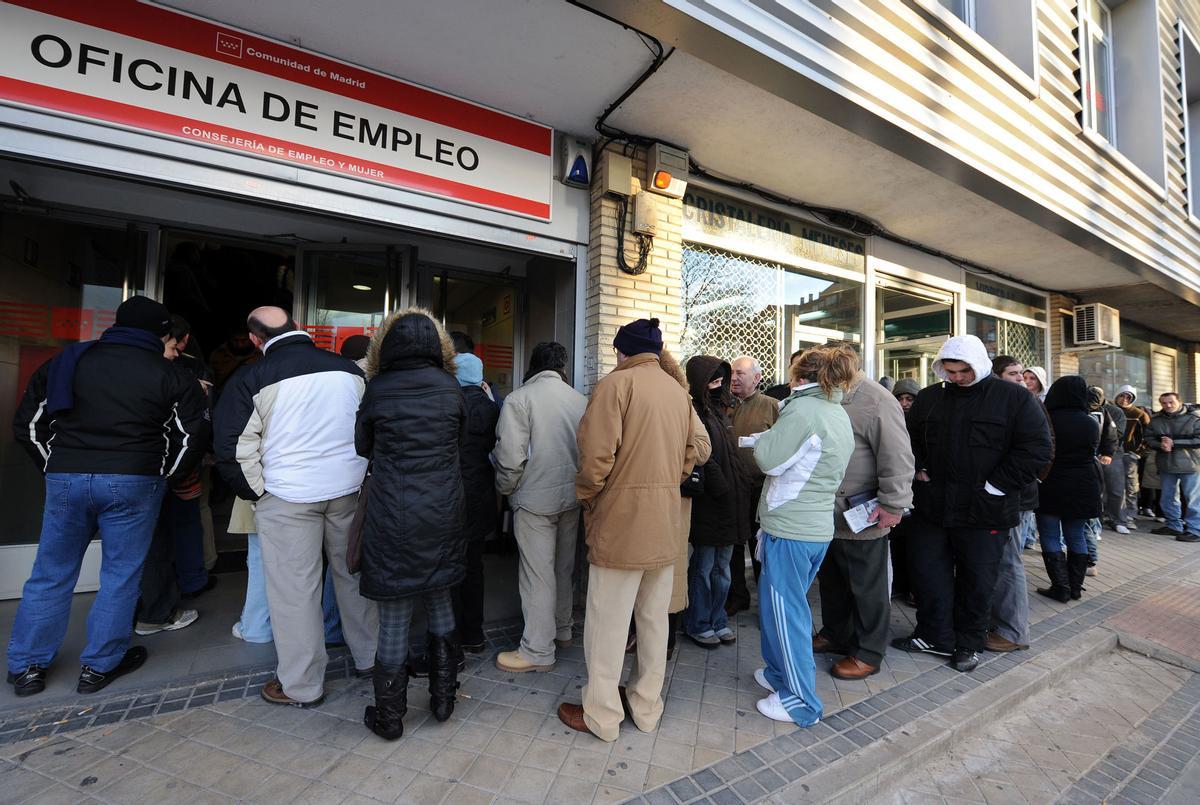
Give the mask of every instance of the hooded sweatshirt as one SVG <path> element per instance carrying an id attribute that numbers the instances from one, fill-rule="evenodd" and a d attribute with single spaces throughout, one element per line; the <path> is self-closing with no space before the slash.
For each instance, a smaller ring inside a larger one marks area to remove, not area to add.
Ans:
<path id="1" fill-rule="evenodd" d="M 996 379 L 991 373 L 991 361 L 980 339 L 969 335 L 947 339 L 932 369 L 941 378 L 948 378 L 943 361 L 964 361 L 975 370 L 975 379 L 964 387 L 947 382 L 922 389 L 908 415 L 908 426 L 917 470 L 924 471 L 930 480 L 914 482 L 914 507 L 920 516 L 947 527 L 983 528 L 1000 531 L 1018 524 L 1021 494 L 1051 460 L 1050 428 L 1038 402 L 1025 388 Z"/>
<path id="2" fill-rule="evenodd" d="M 1026 367 L 1026 371 L 1032 372 L 1038 379 L 1041 386 L 1041 390 L 1037 395 L 1039 399 L 1044 402 L 1047 395 L 1049 386 L 1047 372 L 1043 367 L 1038 366 Z"/>
<path id="3" fill-rule="evenodd" d="M 1144 440 L 1144 430 L 1150 423 L 1150 415 L 1136 405 L 1137 395 L 1135 388 L 1127 384 L 1118 388 L 1116 397 L 1126 394 L 1131 397 L 1128 406 L 1117 405 L 1125 415 L 1126 421 L 1122 442 L 1122 449 L 1127 453 L 1139 455 L 1143 454 L 1145 449 Z"/>
<path id="4" fill-rule="evenodd" d="M 1107 402 L 1104 390 L 1098 386 L 1091 386 L 1086 388 L 1086 400 L 1088 411 L 1100 426 L 1100 455 L 1110 457 L 1116 454 L 1120 447 L 1121 437 L 1125 430 L 1126 424 L 1126 417 L 1119 407 Z"/>

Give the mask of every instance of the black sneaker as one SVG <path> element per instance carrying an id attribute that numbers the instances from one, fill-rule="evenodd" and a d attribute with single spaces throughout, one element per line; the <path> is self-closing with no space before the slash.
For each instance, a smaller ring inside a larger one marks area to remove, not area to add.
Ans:
<path id="1" fill-rule="evenodd" d="M 925 653 L 938 656 L 949 657 L 953 654 L 953 650 L 949 648 L 939 647 L 927 642 L 921 638 L 914 636 L 903 638 L 897 638 L 891 641 L 891 646 L 900 650 L 911 653 Z"/>
<path id="2" fill-rule="evenodd" d="M 116 679 L 141 667 L 149 654 L 144 646 L 133 646 L 126 651 L 122 659 L 116 667 L 106 672 L 101 672 L 89 666 L 82 667 L 77 687 L 77 692 L 83 694 L 95 693 L 103 689 Z"/>
<path id="3" fill-rule="evenodd" d="M 1177 536 L 1174 539 L 1179 542 L 1190 543 L 1200 543 L 1200 535 L 1188 532 Z"/>
<path id="4" fill-rule="evenodd" d="M 42 692 L 45 688 L 45 682 L 47 671 L 45 667 L 34 664 L 27 667 L 21 674 L 7 673 L 7 681 L 14 686 L 15 696 L 23 697 Z"/>
<path id="5" fill-rule="evenodd" d="M 487 644 L 485 639 L 481 638 L 479 640 L 473 641 L 464 641 L 460 643 L 460 647 L 464 652 L 474 654 L 483 653 L 487 648 Z"/>
<path id="6" fill-rule="evenodd" d="M 978 654 L 974 651 L 966 649 L 955 649 L 951 659 L 951 666 L 957 671 L 966 673 L 975 670 L 979 663 L 979 659 Z"/>
<path id="7" fill-rule="evenodd" d="M 1185 532 L 1181 532 L 1174 529 L 1168 525 L 1165 525 L 1158 528 L 1153 529 L 1150 533 L 1157 535 L 1162 535 L 1178 537 L 1185 535 Z"/>

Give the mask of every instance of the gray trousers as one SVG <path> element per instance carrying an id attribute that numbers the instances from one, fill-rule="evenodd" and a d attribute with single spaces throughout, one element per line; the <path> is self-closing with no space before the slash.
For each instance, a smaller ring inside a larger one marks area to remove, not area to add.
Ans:
<path id="1" fill-rule="evenodd" d="M 1139 467 L 1139 456 L 1135 453 L 1123 453 L 1123 463 L 1125 476 L 1124 491 L 1123 520 L 1127 522 L 1132 520 L 1138 512 L 1138 499 L 1140 490 Z"/>
<path id="2" fill-rule="evenodd" d="M 1125 501 L 1127 472 L 1122 453 L 1117 453 L 1110 464 L 1101 466 L 1104 484 L 1104 519 L 1115 525 L 1125 522 L 1124 505 Z"/>
<path id="3" fill-rule="evenodd" d="M 257 502 L 255 512 L 261 547 L 269 610 L 278 662 L 277 675 L 287 696 L 303 703 L 322 697 L 327 662 L 321 601 L 323 576 L 322 546 L 329 558 L 343 633 L 357 669 L 368 669 L 374 664 L 379 632 L 378 606 L 359 594 L 358 577 L 350 575 L 346 563 L 348 532 L 357 505 L 357 493 L 317 503 L 290 503 L 268 493 Z"/>
<path id="4" fill-rule="evenodd" d="M 1026 577 L 1022 560 L 1023 538 L 1022 529 L 1018 526 L 1009 530 L 999 565 L 992 601 L 991 614 L 992 630 L 1007 640 L 1022 645 L 1029 645 L 1029 604 Z"/>
<path id="5" fill-rule="evenodd" d="M 819 632 L 836 645 L 845 647 L 851 655 L 870 665 L 880 666 L 886 651 L 890 620 L 890 588 L 888 579 L 889 541 L 883 537 L 865 540 L 833 539 L 818 571 L 822 626 Z"/>
<path id="6" fill-rule="evenodd" d="M 518 508 L 514 517 L 515 535 L 519 550 L 518 578 L 524 628 L 519 650 L 523 658 L 536 665 L 548 665 L 555 662 L 555 639 L 568 640 L 572 637 L 572 611 L 573 599 L 572 576 L 575 562 L 579 517 L 579 510 L 575 508 L 558 514 L 542 515 Z"/>

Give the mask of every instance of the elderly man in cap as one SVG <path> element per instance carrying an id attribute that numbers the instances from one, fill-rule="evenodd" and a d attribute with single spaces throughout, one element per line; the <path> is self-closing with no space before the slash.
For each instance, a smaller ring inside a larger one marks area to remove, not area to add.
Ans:
<path id="1" fill-rule="evenodd" d="M 98 532 L 103 549 L 99 590 L 91 606 L 77 692 L 93 693 L 142 665 L 148 654 L 143 646 L 129 647 L 142 570 L 167 484 L 191 475 L 206 450 L 209 433 L 207 400 L 193 376 L 175 367 L 163 354 L 173 325 L 166 307 L 148 298 L 135 295 L 118 306 L 114 324 L 97 340 L 70 345 L 34 373 L 14 418 L 14 438 L 25 447 L 45 475 L 46 503 L 36 558 L 17 610 L 7 655 L 8 681 L 20 697 L 44 691 L 47 672 L 65 638 L 73 592 L 87 547 Z"/>
<path id="2" fill-rule="evenodd" d="M 658 319 L 641 319 L 622 326 L 613 340 L 619 365 L 596 384 L 578 430 L 579 466 L 575 488 L 584 510 L 589 573 L 584 642 L 588 681 L 583 690 L 583 705 L 562 703 L 557 714 L 564 724 L 580 732 L 590 732 L 608 743 L 616 740 L 626 711 L 643 732 L 655 729 L 663 712 L 662 691 L 666 664 L 668 609 L 672 592 L 673 566 L 680 555 L 680 485 L 689 475 L 697 459 L 692 407 L 688 394 L 660 363 L 663 341 Z M 631 613 L 636 622 L 638 636 L 636 662 L 625 693 L 618 688 Z"/>

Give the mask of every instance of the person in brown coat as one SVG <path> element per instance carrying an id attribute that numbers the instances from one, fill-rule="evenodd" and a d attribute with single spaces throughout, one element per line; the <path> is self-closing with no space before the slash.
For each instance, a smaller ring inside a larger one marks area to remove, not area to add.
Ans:
<path id="1" fill-rule="evenodd" d="M 853 425 L 854 447 L 849 464 L 836 498 L 834 538 L 818 573 L 823 626 L 813 639 L 813 651 L 847 655 L 832 666 L 831 675 L 844 679 L 862 679 L 878 672 L 887 647 L 890 615 L 890 597 L 888 583 L 888 533 L 901 519 L 905 509 L 912 506 L 912 484 L 915 472 L 913 455 L 901 405 L 886 388 L 859 372 L 841 402 Z M 859 498 L 879 500 L 869 527 L 856 533 L 843 515 Z"/>
<path id="2" fill-rule="evenodd" d="M 754 459 L 752 447 L 736 447 L 742 470 L 738 487 L 737 539 L 730 558 L 731 584 L 726 604 L 726 612 L 730 616 L 749 608 L 751 600 L 746 581 L 746 549 L 748 545 L 756 582 L 760 574 L 760 564 L 756 558 L 757 510 L 765 478 Z M 762 380 L 762 371 L 757 359 L 743 355 L 732 362 L 731 392 L 738 402 L 732 413 L 732 434 L 736 445 L 739 439 L 763 432 L 770 428 L 779 417 L 779 401 L 758 390 Z"/>
<path id="3" fill-rule="evenodd" d="M 675 565 L 680 557 L 681 523 L 680 484 L 688 477 L 696 461 L 691 402 L 685 390 L 661 367 L 662 336 L 657 319 L 639 320 L 621 327 L 613 341 L 619 366 L 596 384 L 578 431 L 579 461 L 575 490 L 583 508 L 589 566 L 584 642 L 588 681 L 583 690 L 583 704 L 561 703 L 558 718 L 575 731 L 590 732 L 605 741 L 616 741 L 626 708 L 641 731 L 655 730 L 663 710 L 662 688 L 665 675 L 668 613 Z M 624 702 L 618 688 L 631 613 L 638 631 L 637 660 L 628 682 Z"/>

